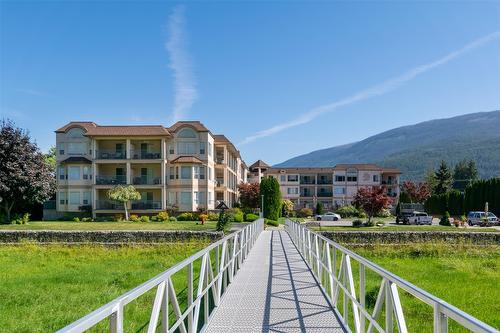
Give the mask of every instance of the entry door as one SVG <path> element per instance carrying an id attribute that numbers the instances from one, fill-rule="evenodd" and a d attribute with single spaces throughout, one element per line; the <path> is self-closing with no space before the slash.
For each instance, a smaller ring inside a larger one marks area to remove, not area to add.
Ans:
<path id="1" fill-rule="evenodd" d="M 146 168 L 141 168 L 141 184 L 147 184 L 148 173 L 148 169 Z"/>
<path id="2" fill-rule="evenodd" d="M 141 143 L 141 158 L 145 158 L 147 157 L 148 149 L 148 144 L 146 143 Z"/>

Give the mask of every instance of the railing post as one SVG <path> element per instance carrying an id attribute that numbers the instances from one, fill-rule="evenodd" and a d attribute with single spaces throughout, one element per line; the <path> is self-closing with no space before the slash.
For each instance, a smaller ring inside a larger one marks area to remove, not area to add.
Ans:
<path id="1" fill-rule="evenodd" d="M 390 283 L 392 283 L 388 280 L 386 280 L 385 295 L 385 303 L 386 307 L 385 314 L 385 332 L 388 333 L 392 333 L 393 331 L 393 305 L 390 287 L 391 289 Z"/>
<path id="2" fill-rule="evenodd" d="M 434 306 L 434 333 L 447 333 L 448 331 L 448 319 L 446 315 L 441 312 L 439 303 L 435 303 Z"/>
<path id="3" fill-rule="evenodd" d="M 360 261 L 359 265 L 360 291 L 360 302 L 362 309 L 366 309 L 366 285 L 365 266 Z M 360 310 L 360 332 L 365 332 L 365 317 L 364 312 Z"/>
<path id="4" fill-rule="evenodd" d="M 120 303 L 117 308 L 115 312 L 110 316 L 110 333 L 123 333 L 123 305 Z"/>
<path id="5" fill-rule="evenodd" d="M 169 296 L 168 294 L 169 290 L 168 285 L 169 281 L 167 279 L 165 282 L 165 288 L 163 297 L 162 308 L 162 328 L 161 332 L 163 333 L 167 333 L 168 332 L 169 322 L 168 304 L 169 300 Z"/>
<path id="6" fill-rule="evenodd" d="M 187 291 L 187 305 L 188 307 L 192 306 L 193 302 L 193 266 L 191 262 L 187 267 L 187 278 L 188 282 Z M 193 314 L 194 309 L 189 310 L 188 319 L 188 333 L 192 333 L 193 331 L 193 325 L 194 321 Z"/>

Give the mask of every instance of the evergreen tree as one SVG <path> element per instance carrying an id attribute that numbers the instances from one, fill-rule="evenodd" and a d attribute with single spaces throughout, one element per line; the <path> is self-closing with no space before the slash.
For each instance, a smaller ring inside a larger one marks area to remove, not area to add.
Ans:
<path id="1" fill-rule="evenodd" d="M 323 205 L 319 200 L 316 205 L 316 213 L 317 215 L 321 215 L 324 213 L 323 206 Z"/>
<path id="2" fill-rule="evenodd" d="M 260 194 L 264 196 L 263 200 L 264 202 L 263 213 L 264 211 L 264 217 L 272 220 L 276 220 L 280 217 L 282 202 L 280 187 L 278 182 L 276 178 L 272 177 L 265 177 L 261 179 L 260 188 Z"/>
<path id="3" fill-rule="evenodd" d="M 466 187 L 478 178 L 478 173 L 476 165 L 474 161 L 472 160 L 467 161 L 466 158 L 455 165 L 453 175 L 453 188 L 462 191 L 464 191 Z"/>
<path id="4" fill-rule="evenodd" d="M 452 180 L 452 175 L 450 170 L 448 166 L 444 160 L 442 160 L 440 165 L 437 171 L 434 173 L 435 185 L 433 188 L 433 194 L 444 194 L 448 192 L 451 188 Z"/>

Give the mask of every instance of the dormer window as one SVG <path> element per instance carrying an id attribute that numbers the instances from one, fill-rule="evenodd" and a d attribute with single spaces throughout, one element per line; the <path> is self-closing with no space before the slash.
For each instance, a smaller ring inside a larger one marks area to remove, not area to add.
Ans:
<path id="1" fill-rule="evenodd" d="M 84 137 L 84 130 L 80 128 L 72 128 L 67 131 L 67 137 L 74 138 L 80 138 Z"/>
<path id="2" fill-rule="evenodd" d="M 184 128 L 178 133 L 177 137 L 182 138 L 197 138 L 197 133 L 192 129 L 188 128 Z"/>

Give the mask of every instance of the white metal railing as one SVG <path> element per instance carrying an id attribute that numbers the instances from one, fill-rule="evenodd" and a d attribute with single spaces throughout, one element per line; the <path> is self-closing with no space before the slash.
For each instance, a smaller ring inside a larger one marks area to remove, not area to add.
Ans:
<path id="1" fill-rule="evenodd" d="M 331 302 L 335 311 L 345 327 L 354 332 L 371 332 L 375 329 L 379 332 L 392 332 L 396 326 L 400 333 L 408 332 L 402 303 L 398 292 L 400 288 L 413 297 L 431 306 L 433 310 L 433 332 L 438 333 L 448 332 L 448 319 L 453 320 L 459 325 L 473 332 L 499 332 L 494 328 L 488 325 L 448 303 L 421 289 L 344 247 L 296 222 L 287 220 L 285 226 L 287 231 Z M 375 273 L 381 281 L 373 311 L 369 311 L 366 302 L 366 269 Z M 351 260 L 355 260 L 359 274 L 358 288 L 356 288 Z M 385 305 L 385 324 L 378 323 L 382 316 L 384 303 Z M 339 310 L 340 296 L 342 296 L 342 314 Z M 337 254 L 341 254 L 340 263 L 338 262 Z"/>
<path id="2" fill-rule="evenodd" d="M 105 305 L 58 331 L 62 333 L 75 332 L 82 332 L 93 327 L 104 320 L 109 319 L 109 331 L 113 333 L 121 333 L 124 329 L 124 307 L 149 291 L 156 288 L 156 293 L 152 307 L 147 332 L 155 332 L 160 324 L 162 333 L 179 331 L 185 333 L 197 332 L 205 327 L 211 318 L 211 312 L 219 305 L 221 298 L 237 272 L 241 267 L 249 252 L 264 226 L 263 219 L 259 219 L 239 231 L 232 233 L 195 254 L 171 267 L 162 273 L 126 293 Z M 187 304 L 185 310 L 181 308 L 172 279 L 173 275 L 183 269 L 187 269 Z M 195 284 L 195 269 L 199 272 L 196 291 L 194 290 Z M 169 318 L 171 309 L 175 319 Z"/>

